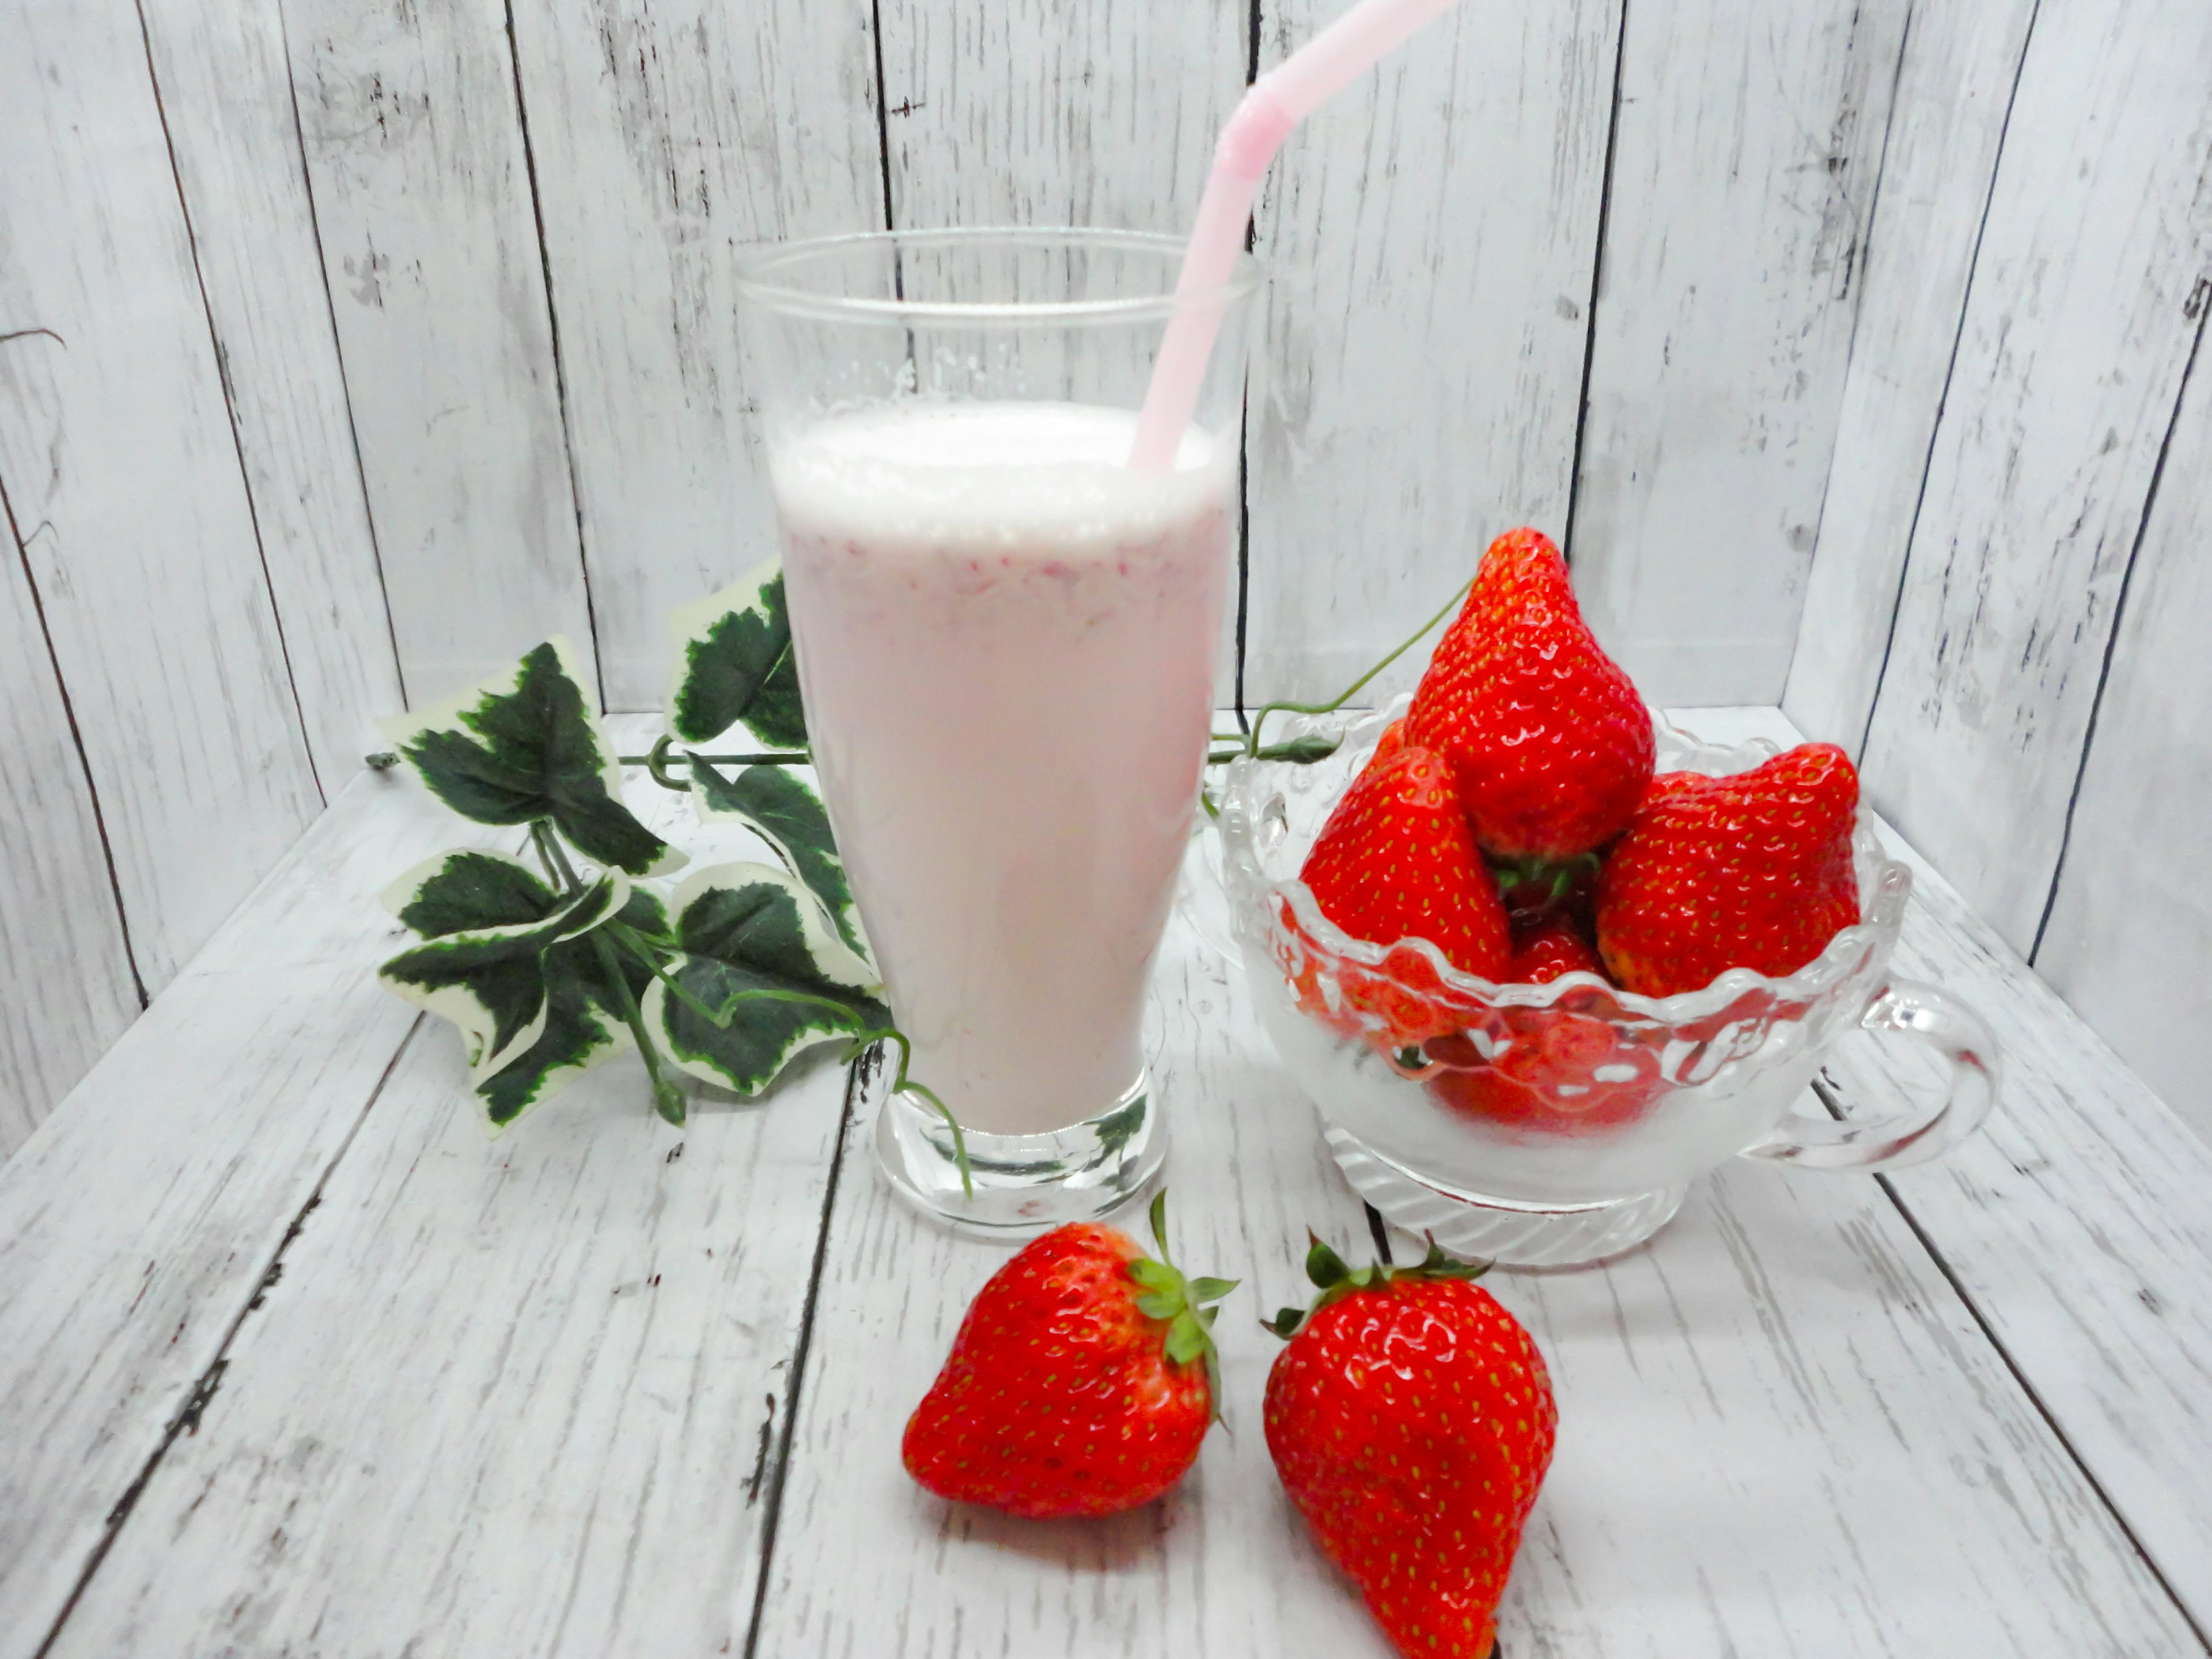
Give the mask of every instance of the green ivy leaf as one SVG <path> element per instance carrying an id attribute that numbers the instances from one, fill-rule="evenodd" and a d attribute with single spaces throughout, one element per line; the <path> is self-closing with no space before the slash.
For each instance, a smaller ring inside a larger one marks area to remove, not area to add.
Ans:
<path id="1" fill-rule="evenodd" d="M 785 766 L 750 766 L 730 780 L 696 757 L 690 765 L 696 807 L 702 820 L 739 820 L 771 844 L 786 865 L 819 900 L 842 940 L 865 958 L 870 955 L 823 804 L 805 781 Z"/>
<path id="2" fill-rule="evenodd" d="M 631 895 L 628 878 L 617 870 L 605 872 L 572 898 L 562 901 L 517 861 L 480 852 L 441 854 L 404 875 L 384 896 L 393 914 L 426 935 L 424 943 L 393 957 L 380 969 L 380 978 L 397 996 L 453 1023 L 462 1032 L 471 1085 L 476 1087 L 530 1050 L 546 1032 L 550 1011 L 544 958 L 558 945 L 580 937 L 625 907 Z"/>
<path id="3" fill-rule="evenodd" d="M 674 648 L 673 676 L 666 704 L 672 731 L 685 742 L 706 743 L 737 725 L 770 749 L 799 750 L 806 745 L 806 730 L 780 564 L 771 559 L 726 589 L 670 612 Z"/>
<path id="4" fill-rule="evenodd" d="M 648 1028 L 662 1037 L 669 1057 L 686 1073 L 750 1097 L 769 1085 L 794 1055 L 808 1047 L 890 1024 L 873 969 L 838 938 L 813 895 L 793 876 L 762 865 L 739 863 L 712 866 L 690 877 L 672 898 L 678 953 L 667 966 L 671 975 L 692 1000 L 727 1015 L 727 1024 L 718 1025 L 656 979 L 642 1009 Z M 793 999 L 741 994 L 765 991 Z"/>
<path id="5" fill-rule="evenodd" d="M 462 816 L 486 824 L 514 825 L 549 818 L 568 842 L 589 858 L 635 875 L 668 874 L 687 860 L 647 829 L 621 803 L 621 768 L 583 684 L 583 671 L 568 641 L 557 637 L 531 650 L 511 668 L 433 708 L 379 723 L 433 793 Z"/>

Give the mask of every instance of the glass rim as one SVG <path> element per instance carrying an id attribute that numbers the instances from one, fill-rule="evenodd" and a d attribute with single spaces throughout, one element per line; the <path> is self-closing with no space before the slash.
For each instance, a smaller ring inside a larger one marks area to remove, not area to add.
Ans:
<path id="1" fill-rule="evenodd" d="M 740 299 L 784 313 L 829 319 L 975 324 L 1054 324 L 1164 321 L 1181 310 L 1217 302 L 1224 307 L 1257 291 L 1266 278 L 1261 262 L 1249 252 L 1239 252 L 1227 283 L 1185 295 L 1174 290 L 1187 244 L 1183 238 L 1162 233 L 1079 227 L 1059 228 L 1008 226 L 873 231 L 753 244 L 738 249 L 734 283 Z M 993 245 L 1012 246 L 1068 246 L 1155 254 L 1162 258 L 1166 286 L 1160 292 L 1115 299 L 1020 302 L 967 302 L 835 295 L 778 280 L 790 272 L 861 246 L 920 249 Z"/>

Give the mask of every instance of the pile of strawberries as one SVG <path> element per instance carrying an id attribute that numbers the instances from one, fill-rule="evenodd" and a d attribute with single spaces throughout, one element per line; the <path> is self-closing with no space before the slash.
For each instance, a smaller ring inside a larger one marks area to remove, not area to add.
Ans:
<path id="1" fill-rule="evenodd" d="M 1405 943 L 1425 939 L 1456 969 L 1495 984 L 1543 984 L 1575 972 L 1650 997 L 1693 991 L 1738 966 L 1779 978 L 1810 963 L 1860 912 L 1850 845 L 1859 790 L 1851 762 L 1832 744 L 1802 744 L 1727 778 L 1655 771 L 1654 726 L 1642 697 L 1583 623 L 1560 553 L 1540 532 L 1523 528 L 1499 537 L 1485 555 L 1462 611 L 1437 646 L 1405 719 L 1391 726 L 1325 824 L 1300 873 L 1325 916 L 1351 937 L 1391 947 L 1380 975 L 1340 975 L 1334 1006 L 1310 961 L 1297 977 L 1304 1005 L 1431 1075 L 1431 1091 L 1455 1111 L 1520 1125 L 1584 1130 L 1634 1117 L 1661 1091 L 1656 1055 L 1626 1028 L 1567 1000 L 1545 1010 L 1479 1007 L 1443 985 L 1427 956 Z"/>
<path id="2" fill-rule="evenodd" d="M 1412 1659 L 1486 1659 L 1494 1648 L 1494 1613 L 1553 1449 L 1558 1415 L 1547 1371 L 1530 1335 L 1474 1279 L 1483 1271 L 1431 1253 L 1413 1267 L 1351 1267 L 1315 1238 L 1305 1264 L 1318 1292 L 1310 1309 L 1285 1308 L 1268 1326 L 1287 1341 L 1267 1376 L 1263 1412 L 1267 1443 L 1283 1486 L 1328 1555 L 1350 1577 L 1395 1647 Z M 1209 1305 L 1235 1287 L 1226 1281 L 1186 1278 L 1166 1260 L 1163 1200 L 1154 1200 L 1155 1259 L 1116 1230 L 1087 1223 L 1062 1226 L 1030 1243 L 994 1275 L 974 1300 L 939 1377 L 907 1425 L 902 1454 L 911 1476 L 935 1495 L 1037 1519 L 1102 1516 L 1133 1508 L 1164 1494 L 1193 1465 L 1221 1401 Z"/>

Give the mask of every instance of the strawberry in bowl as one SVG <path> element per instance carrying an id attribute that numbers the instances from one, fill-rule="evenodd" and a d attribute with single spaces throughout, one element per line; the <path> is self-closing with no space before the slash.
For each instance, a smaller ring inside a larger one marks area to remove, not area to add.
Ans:
<path id="1" fill-rule="evenodd" d="M 1219 807 L 1224 878 L 1260 1013 L 1290 1072 L 1319 1107 L 1326 1135 L 1349 1180 L 1388 1216 L 1463 1252 L 1536 1265 L 1594 1260 L 1641 1241 L 1671 1217 L 1694 1178 L 1740 1152 L 1804 1168 L 1879 1168 L 1933 1156 L 1972 1129 L 1993 1097 L 1996 1050 L 1979 1019 L 1935 988 L 1893 984 L 1887 975 L 1911 883 L 1860 817 L 1851 763 L 1828 744 L 1715 746 L 1652 720 L 1583 627 L 1555 550 L 1532 532 L 1494 544 L 1416 694 L 1352 725 L 1329 766 L 1350 784 L 1332 803 L 1327 781 L 1256 757 L 1233 764 Z M 1919 1037 L 1949 1061 L 1952 1087 L 1940 1102 L 1870 1124 L 1841 1125 L 1800 1103 L 1828 1045 L 1859 1026 Z M 1510 775 L 1518 755 L 1545 781 L 1524 789 Z"/>

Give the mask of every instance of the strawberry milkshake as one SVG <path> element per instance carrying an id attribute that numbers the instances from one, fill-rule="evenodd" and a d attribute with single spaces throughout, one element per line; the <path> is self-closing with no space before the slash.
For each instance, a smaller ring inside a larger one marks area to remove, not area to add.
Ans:
<path id="1" fill-rule="evenodd" d="M 1141 472 L 1127 465 L 1137 417 L 1128 410 L 1072 403 L 903 400 L 819 422 L 772 448 L 769 468 L 782 531 L 787 587 L 814 755 L 840 848 L 899 1024 L 913 1043 L 912 1075 L 937 1091 L 971 1136 L 1044 1136 L 1126 1107 L 1143 1095 L 1142 1021 L 1149 978 L 1189 832 L 1214 704 L 1213 677 L 1236 523 L 1235 439 L 1190 429 L 1170 470 Z"/>

